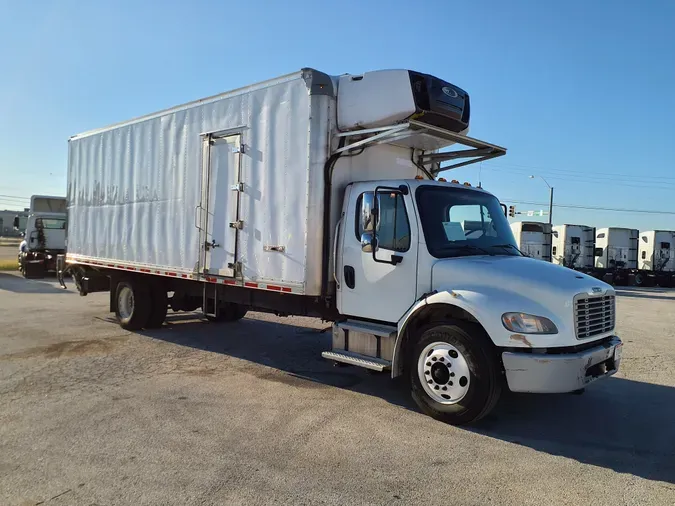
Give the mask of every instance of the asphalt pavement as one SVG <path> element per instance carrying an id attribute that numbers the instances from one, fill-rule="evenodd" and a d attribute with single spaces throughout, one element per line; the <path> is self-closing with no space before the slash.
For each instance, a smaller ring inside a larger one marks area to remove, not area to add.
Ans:
<path id="1" fill-rule="evenodd" d="M 108 313 L 108 294 L 93 294 L 82 298 L 72 289 L 63 291 L 54 280 L 25 280 L 12 274 L 0 273 L 0 505 L 222 504 L 349 504 L 560 505 L 675 504 L 675 291 L 619 289 L 618 332 L 626 343 L 619 375 L 589 387 L 584 395 L 505 395 L 494 413 L 474 428 L 455 428 L 421 415 L 402 384 L 357 368 L 335 368 L 319 356 L 329 346 L 330 332 L 322 332 L 329 324 L 309 318 L 281 318 L 255 313 L 234 324 L 210 324 L 195 314 L 172 313 L 165 327 L 151 332 L 130 333 L 119 328 Z"/>

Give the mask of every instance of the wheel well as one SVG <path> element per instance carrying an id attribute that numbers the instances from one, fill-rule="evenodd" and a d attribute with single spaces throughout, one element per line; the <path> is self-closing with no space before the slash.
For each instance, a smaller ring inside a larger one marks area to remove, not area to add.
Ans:
<path id="1" fill-rule="evenodd" d="M 405 369 L 410 346 L 414 345 L 415 337 L 421 329 L 426 327 L 435 322 L 464 321 L 477 325 L 483 332 L 485 330 L 475 317 L 465 310 L 457 306 L 443 303 L 438 303 L 434 304 L 428 304 L 416 312 L 407 323 L 403 335 L 400 336 L 401 342 L 399 348 L 396 353 L 397 357 L 396 362 L 392 368 L 392 377 L 402 375 Z"/>

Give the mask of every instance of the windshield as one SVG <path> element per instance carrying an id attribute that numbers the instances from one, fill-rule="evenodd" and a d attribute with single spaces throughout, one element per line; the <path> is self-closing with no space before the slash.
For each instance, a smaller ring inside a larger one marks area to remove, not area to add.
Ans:
<path id="1" fill-rule="evenodd" d="M 36 228 L 40 229 L 66 229 L 66 219 L 50 218 L 37 218 L 35 224 Z"/>
<path id="2" fill-rule="evenodd" d="M 440 258 L 473 255 L 520 255 L 508 222 L 497 199 L 493 196 L 485 193 L 457 188 L 436 186 L 420 186 L 415 193 L 424 235 L 429 252 L 435 257 Z"/>

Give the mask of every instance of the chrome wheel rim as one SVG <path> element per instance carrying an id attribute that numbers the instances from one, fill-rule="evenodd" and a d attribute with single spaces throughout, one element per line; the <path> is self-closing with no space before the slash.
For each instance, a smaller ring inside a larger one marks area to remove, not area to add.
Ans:
<path id="1" fill-rule="evenodd" d="M 435 342 L 425 347 L 418 359 L 418 374 L 420 382 L 426 394 L 436 402 L 446 405 L 454 404 L 462 400 L 469 390 L 471 377 L 469 367 L 466 359 L 456 347 L 446 342 Z"/>
<path id="2" fill-rule="evenodd" d="M 119 314 L 122 319 L 127 319 L 131 317 L 133 313 L 134 309 L 134 295 L 132 290 L 128 286 L 123 286 L 120 290 L 118 297 L 118 310 Z"/>

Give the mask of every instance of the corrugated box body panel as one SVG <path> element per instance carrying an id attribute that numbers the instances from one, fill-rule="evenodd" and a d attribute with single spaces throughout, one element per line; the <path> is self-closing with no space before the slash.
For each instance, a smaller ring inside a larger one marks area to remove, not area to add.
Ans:
<path id="1" fill-rule="evenodd" d="M 318 284 L 316 279 L 308 279 L 307 262 L 313 264 L 309 277 L 314 278 L 321 272 L 316 265 L 320 245 L 307 236 L 309 214 L 315 224 L 322 213 L 321 202 L 314 194 L 322 195 L 323 182 L 321 169 L 327 152 L 328 127 L 319 123 L 315 135 L 326 139 L 318 144 L 315 138 L 310 144 L 310 100 L 319 108 L 329 108 L 330 96 L 310 96 L 301 72 L 285 77 L 74 138 L 70 141 L 68 186 L 69 216 L 68 255 L 191 271 L 203 268 L 203 237 L 200 233 L 201 219 L 198 209 L 202 204 L 203 142 L 201 134 L 222 131 L 240 132 L 244 151 L 240 156 L 241 181 L 245 184 L 239 203 L 240 217 L 244 222 L 237 245 L 237 260 L 243 263 L 244 278 L 252 280 L 272 280 L 305 287 Z M 234 244 L 227 243 L 227 222 L 213 223 L 213 239 L 222 231 L 225 243 L 219 246 L 234 251 Z M 327 123 L 327 111 L 315 110 L 317 122 Z M 266 251 L 264 246 L 283 246 L 283 252 Z M 224 196 L 214 205 L 226 205 L 230 196 Z M 316 175 L 310 183 L 310 163 Z M 227 177 L 236 182 L 236 173 Z"/>

